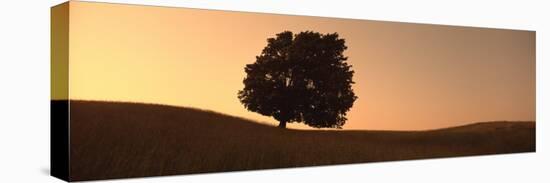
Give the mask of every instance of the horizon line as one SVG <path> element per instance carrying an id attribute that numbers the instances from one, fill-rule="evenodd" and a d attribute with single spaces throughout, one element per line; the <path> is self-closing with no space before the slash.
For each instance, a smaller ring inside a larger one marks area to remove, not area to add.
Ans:
<path id="1" fill-rule="evenodd" d="M 189 109 L 207 112 L 213 113 L 230 117 L 238 118 L 243 120 L 252 122 L 254 123 L 271 127 L 278 127 L 273 124 L 268 122 L 255 120 L 244 117 L 238 116 L 217 111 L 208 109 L 204 109 L 190 106 L 183 106 L 150 102 L 123 101 L 107 100 L 81 99 L 50 99 L 51 102 L 75 101 L 80 102 L 96 102 L 107 103 L 130 104 L 148 105 L 155 106 L 159 106 L 176 108 L 185 109 Z M 493 123 L 514 123 L 518 122 L 523 123 L 535 123 L 536 125 L 536 120 L 492 120 L 488 121 L 479 121 L 469 122 L 462 125 L 451 126 L 445 127 L 428 129 L 412 130 L 389 130 L 367 129 L 349 129 L 317 128 L 313 127 L 303 128 L 288 128 L 285 130 L 313 131 L 340 131 L 359 132 L 363 131 L 376 132 L 419 132 L 434 131 L 467 126 L 480 124 Z"/>

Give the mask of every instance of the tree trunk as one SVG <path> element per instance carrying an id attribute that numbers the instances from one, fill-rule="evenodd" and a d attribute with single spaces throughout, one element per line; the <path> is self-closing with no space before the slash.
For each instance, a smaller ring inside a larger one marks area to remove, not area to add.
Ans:
<path id="1" fill-rule="evenodd" d="M 278 121 L 280 122 L 278 127 L 280 128 L 284 128 L 282 129 L 286 128 L 286 123 L 288 122 L 284 121 Z"/>

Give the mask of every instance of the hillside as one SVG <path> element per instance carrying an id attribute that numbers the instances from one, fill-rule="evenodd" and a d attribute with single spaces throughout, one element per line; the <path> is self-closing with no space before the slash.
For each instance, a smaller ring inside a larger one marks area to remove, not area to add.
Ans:
<path id="1" fill-rule="evenodd" d="M 243 170 L 308 166 L 353 163 L 403 160 L 508 153 L 535 152 L 535 122 L 489 122 L 429 131 L 369 131 L 321 130 L 297 130 L 283 129 L 209 111 L 188 108 L 148 104 L 84 101 L 70 101 L 71 134 L 70 169 L 72 181 L 82 180 L 166 175 Z"/>

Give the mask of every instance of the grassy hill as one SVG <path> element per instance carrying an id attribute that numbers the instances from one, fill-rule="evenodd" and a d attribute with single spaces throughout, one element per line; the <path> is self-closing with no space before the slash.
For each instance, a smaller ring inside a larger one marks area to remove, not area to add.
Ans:
<path id="1" fill-rule="evenodd" d="M 209 111 L 188 108 L 148 104 L 86 101 L 70 101 L 70 118 L 70 144 L 71 180 L 83 180 L 196 173 L 307 166 L 386 161 L 508 153 L 535 152 L 535 122 L 487 122 L 438 130 L 420 131 L 387 131 L 299 130 L 283 129 Z"/>

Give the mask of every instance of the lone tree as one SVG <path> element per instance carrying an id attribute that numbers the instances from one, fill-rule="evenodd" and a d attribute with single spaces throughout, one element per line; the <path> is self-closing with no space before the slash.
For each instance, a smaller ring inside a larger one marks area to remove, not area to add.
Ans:
<path id="1" fill-rule="evenodd" d="M 302 32 L 295 34 L 289 31 L 285 31 L 276 35 L 276 37 L 267 39 L 267 45 L 256 58 L 256 62 L 245 66 L 245 71 L 247 75 L 243 82 L 246 87 L 238 92 L 238 97 L 241 103 L 250 111 L 256 112 L 266 116 L 271 116 L 278 120 L 280 128 L 286 128 L 286 123 L 299 122 L 318 128 L 341 128 L 347 119 L 345 116 L 357 98 L 350 86 L 354 83 L 352 79 L 354 72 L 346 61 L 347 57 L 342 54 L 347 49 L 344 39 L 339 38 L 338 33 L 328 34 L 322 34 L 310 31 Z"/>

